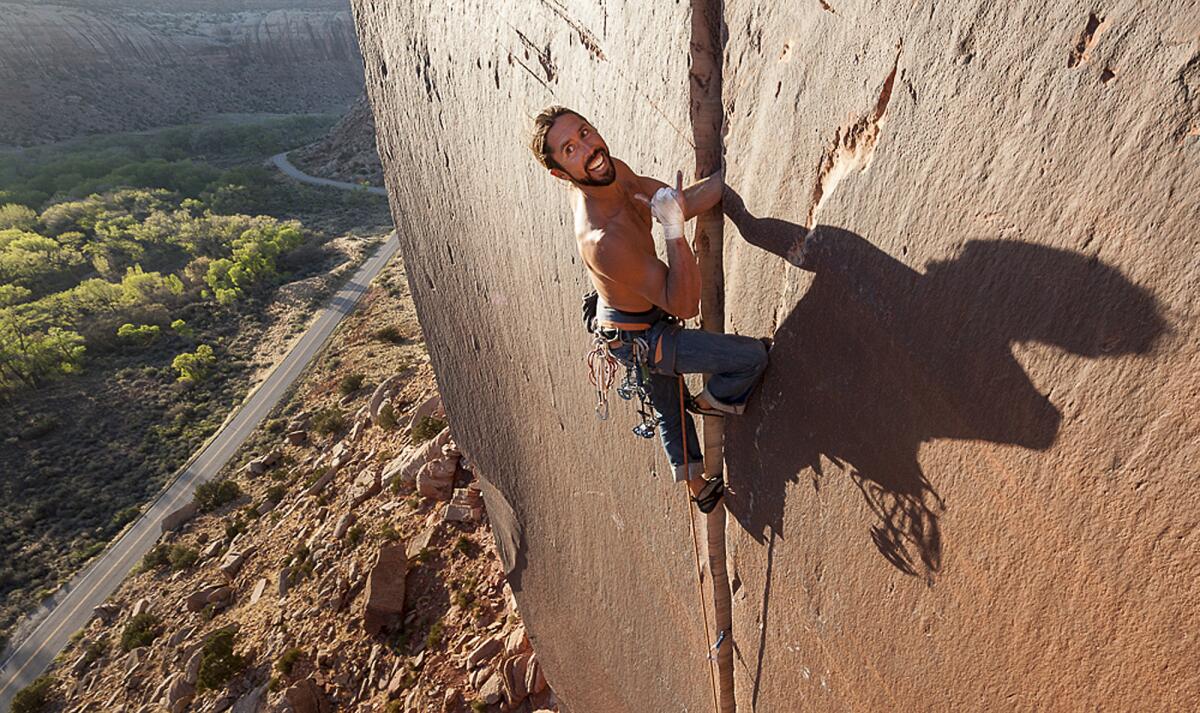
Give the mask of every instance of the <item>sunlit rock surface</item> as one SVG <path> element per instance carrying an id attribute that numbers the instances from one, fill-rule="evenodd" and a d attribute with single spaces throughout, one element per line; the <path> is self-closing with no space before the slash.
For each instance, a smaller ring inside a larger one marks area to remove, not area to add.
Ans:
<path id="1" fill-rule="evenodd" d="M 988 710 L 1044 708 L 1183 709 L 1196 699 L 1198 535 L 1195 465 L 1198 452 L 1196 303 L 1200 172 L 1200 24 L 1186 1 L 1113 3 L 1093 13 L 1077 4 L 962 1 L 890 7 L 851 2 L 756 3 L 731 1 L 720 7 L 728 30 L 723 74 L 728 198 L 724 256 L 727 329 L 777 339 L 765 381 L 747 414 L 726 426 L 737 701 L 742 710 Z M 685 3 L 591 3 L 549 0 L 411 8 L 407 2 L 355 0 L 354 7 L 385 170 L 417 306 L 460 445 L 494 486 L 484 490 L 498 542 L 507 542 L 514 589 L 549 680 L 567 706 L 578 711 L 709 710 L 706 634 L 684 495 L 670 480 L 657 444 L 632 437 L 633 409 L 616 400 L 611 421 L 598 424 L 582 358 L 589 344 L 576 315 L 586 280 L 574 244 L 566 190 L 535 165 L 525 145 L 529 117 L 549 102 L 577 107 L 636 171 L 663 178 L 694 165 L 688 76 L 691 8 Z"/>

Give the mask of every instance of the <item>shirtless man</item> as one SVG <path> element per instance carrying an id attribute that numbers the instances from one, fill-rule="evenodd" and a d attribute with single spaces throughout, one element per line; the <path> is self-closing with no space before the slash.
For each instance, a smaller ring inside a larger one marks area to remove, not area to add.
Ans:
<path id="1" fill-rule="evenodd" d="M 677 321 L 697 317 L 702 282 L 696 259 L 684 235 L 683 223 L 719 204 L 724 190 L 722 171 L 685 189 L 677 172 L 674 189 L 655 179 L 636 175 L 625 163 L 612 157 L 603 138 L 586 119 L 573 110 L 555 106 L 546 108 L 536 117 L 531 149 L 541 165 L 573 188 L 574 226 L 578 249 L 600 298 L 597 318 L 598 328 L 609 340 L 611 354 L 628 367 L 638 356 L 633 345 L 640 340 L 647 348 L 644 357 L 652 374 L 648 386 L 663 445 L 678 482 L 686 482 L 700 510 L 710 512 L 723 495 L 723 477 L 704 480 L 701 449 L 690 412 L 718 416 L 741 413 L 767 364 L 767 340 L 681 328 Z M 688 396 L 681 373 L 710 373 L 708 385 L 699 397 Z M 651 216 L 664 227 L 668 265 L 658 260 L 651 232 Z"/>

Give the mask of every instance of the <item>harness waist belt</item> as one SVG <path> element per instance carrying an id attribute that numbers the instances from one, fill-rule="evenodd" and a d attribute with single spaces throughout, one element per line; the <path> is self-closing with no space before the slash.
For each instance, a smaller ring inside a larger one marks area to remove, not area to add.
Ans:
<path id="1" fill-rule="evenodd" d="M 597 314 L 596 321 L 599 326 L 625 331 L 639 331 L 648 329 L 668 315 L 665 311 L 656 306 L 646 312 L 626 312 L 610 306 L 600 300 L 597 306 Z"/>

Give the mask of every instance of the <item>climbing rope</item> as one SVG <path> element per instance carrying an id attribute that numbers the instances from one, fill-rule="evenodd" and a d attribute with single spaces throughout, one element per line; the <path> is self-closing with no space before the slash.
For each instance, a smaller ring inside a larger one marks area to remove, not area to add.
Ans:
<path id="1" fill-rule="evenodd" d="M 703 617 L 706 646 L 711 639 L 711 631 L 709 626 L 702 582 L 702 570 L 699 555 L 693 509 L 691 505 L 690 498 L 685 491 L 685 498 L 688 498 L 687 506 L 697 577 L 698 597 Z M 684 395 L 685 383 L 681 374 L 678 378 L 679 403 L 683 443 L 684 467 L 685 479 L 690 479 L 690 468 L 689 464 L 686 419 L 686 412 L 684 402 Z M 712 663 L 714 658 L 710 655 L 706 660 L 713 698 L 713 712 L 717 713 L 720 709 L 718 688 Z M 716 647 L 720 646 L 724 635 L 722 631 L 722 639 L 718 640 Z"/>

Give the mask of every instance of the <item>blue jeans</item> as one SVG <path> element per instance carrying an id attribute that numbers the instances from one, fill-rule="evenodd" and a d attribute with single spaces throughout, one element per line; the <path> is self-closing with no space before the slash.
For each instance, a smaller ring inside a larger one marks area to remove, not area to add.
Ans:
<path id="1" fill-rule="evenodd" d="M 647 387 L 657 421 L 661 440 L 676 482 L 703 476 L 703 458 L 692 415 L 681 408 L 685 386 L 681 374 L 702 373 L 711 375 L 702 396 L 716 409 L 732 414 L 740 414 L 767 365 L 767 347 L 761 340 L 740 335 L 716 333 L 700 330 L 681 330 L 668 322 L 660 321 L 647 330 L 617 332 L 621 343 L 609 348 L 614 357 L 627 366 L 633 364 L 633 340 L 643 338 L 649 347 L 650 382 Z M 674 332 L 674 364 L 655 364 L 655 346 L 664 335 L 670 340 Z"/>

